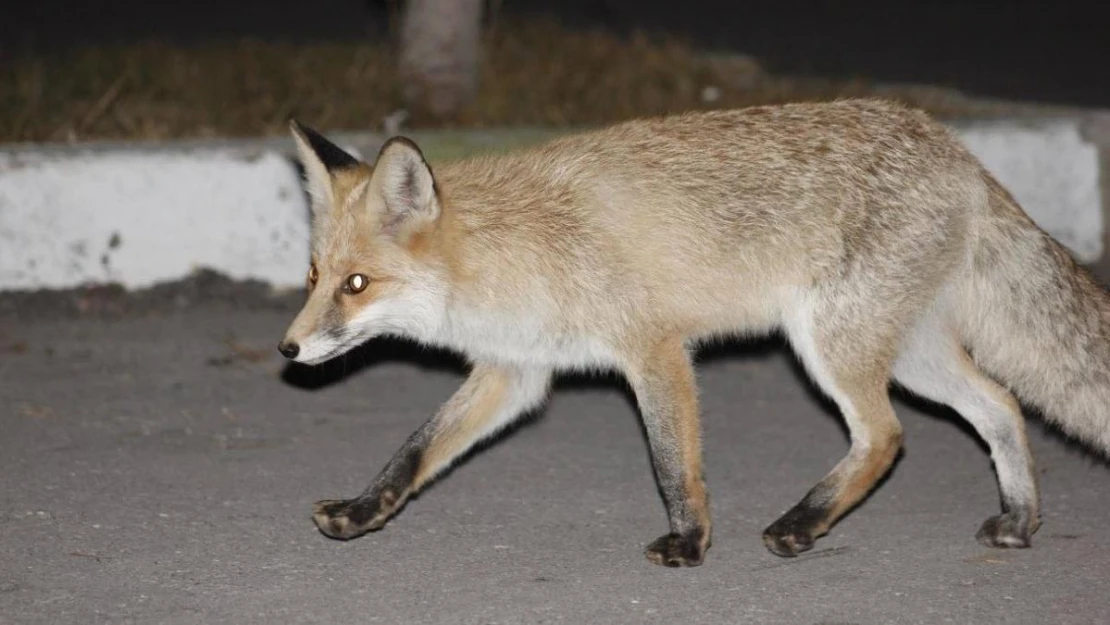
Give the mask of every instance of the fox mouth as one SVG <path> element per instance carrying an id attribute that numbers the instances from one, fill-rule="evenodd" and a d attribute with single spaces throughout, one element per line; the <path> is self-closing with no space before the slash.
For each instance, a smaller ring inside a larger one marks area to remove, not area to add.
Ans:
<path id="1" fill-rule="evenodd" d="M 289 359 L 300 364 L 311 365 L 318 365 L 346 353 L 369 339 L 360 332 L 339 329 L 320 332 L 314 334 L 298 344 L 298 351 Z"/>

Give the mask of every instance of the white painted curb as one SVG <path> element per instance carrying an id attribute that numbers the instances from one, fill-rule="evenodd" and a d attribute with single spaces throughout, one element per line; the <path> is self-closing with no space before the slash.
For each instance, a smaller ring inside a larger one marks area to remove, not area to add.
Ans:
<path id="1" fill-rule="evenodd" d="M 155 153 L 114 150 L 102 152 L 75 151 L 67 154 L 9 154 L 0 156 L 0 289 L 56 288 L 115 281 L 127 287 L 140 287 L 186 275 L 205 265 L 237 278 L 256 278 L 283 285 L 303 271 L 308 233 L 306 210 L 293 164 L 276 152 L 249 159 L 221 150 Z"/>
<path id="2" fill-rule="evenodd" d="M 1071 250 L 1078 259 L 1084 262 L 1094 262 L 1102 256 L 1104 241 L 1104 213 L 1100 187 L 1100 147 L 1087 141 L 1080 129 L 1081 122 L 1073 119 L 1032 122 L 979 122 L 955 127 L 964 143 L 1014 196 L 1026 211 L 1038 224 Z"/>
<path id="3" fill-rule="evenodd" d="M 0 289 L 64 288 L 113 281 L 133 289 L 183 277 L 204 266 L 238 279 L 260 279 L 280 288 L 302 286 L 308 255 L 308 210 L 288 142 L 268 140 L 222 143 L 185 142 L 148 146 L 122 144 L 67 147 L 16 147 L 0 152 Z M 1043 120 L 968 122 L 953 126 L 968 146 L 1012 192 L 1036 221 L 1071 249 L 1081 261 L 1092 262 L 1102 255 L 1104 223 L 1100 181 L 1099 147 L 1084 138 L 1079 119 L 1060 118 Z M 362 134 L 344 144 L 366 154 L 375 150 L 381 139 Z"/>

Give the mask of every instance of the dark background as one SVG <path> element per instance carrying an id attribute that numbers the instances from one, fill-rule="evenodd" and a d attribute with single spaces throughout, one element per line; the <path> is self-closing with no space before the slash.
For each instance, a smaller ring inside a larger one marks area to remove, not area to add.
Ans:
<path id="1" fill-rule="evenodd" d="M 884 81 L 928 83 L 955 87 L 972 94 L 1063 103 L 1110 107 L 1110 21 L 1102 17 L 1103 3 L 1031 1 L 987 2 L 948 0 L 905 2 L 894 0 L 754 1 L 736 0 L 504 0 L 499 4 L 502 18 L 541 13 L 551 15 L 572 26 L 626 32 L 637 29 L 681 35 L 707 48 L 755 54 L 774 72 L 835 77 L 864 77 Z M 388 0 L 245 0 L 222 2 L 187 0 L 119 0 L 108 2 L 73 0 L 36 0 L 9 3 L 2 11 L 0 38 L 7 53 L 45 53 L 67 46 L 155 39 L 185 43 L 247 36 L 275 40 L 334 39 L 388 36 L 391 4 Z"/>

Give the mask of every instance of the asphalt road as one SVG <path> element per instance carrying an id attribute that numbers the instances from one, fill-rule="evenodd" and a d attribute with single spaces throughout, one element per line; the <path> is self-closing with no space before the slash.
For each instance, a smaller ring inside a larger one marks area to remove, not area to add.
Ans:
<path id="1" fill-rule="evenodd" d="M 997 493 L 988 455 L 972 436 L 943 410 L 897 402 L 906 430 L 905 452 L 892 475 L 866 502 L 801 558 L 781 560 L 764 549 L 759 533 L 831 467 L 848 448 L 840 422 L 809 389 L 778 342 L 712 354 L 701 365 L 707 465 L 716 536 L 704 567 L 668 570 L 647 563 L 641 549 L 667 529 L 635 412 L 619 382 L 609 379 L 561 382 L 544 415 L 471 458 L 417 499 L 381 531 L 344 544 L 323 537 L 309 519 L 313 500 L 356 495 L 405 438 L 459 385 L 461 370 L 457 362 L 390 344 L 375 344 L 348 360 L 319 370 L 288 369 L 273 348 L 297 306 L 295 301 L 260 302 L 233 289 L 218 297 L 143 308 L 124 297 L 109 307 L 92 298 L 5 300 L 0 311 L 0 623 L 655 623 L 1103 623 L 1110 611 L 1110 469 L 1031 422 L 1031 436 L 1042 484 L 1044 524 L 1029 551 L 988 551 L 972 538 L 981 521 L 998 510 Z"/>

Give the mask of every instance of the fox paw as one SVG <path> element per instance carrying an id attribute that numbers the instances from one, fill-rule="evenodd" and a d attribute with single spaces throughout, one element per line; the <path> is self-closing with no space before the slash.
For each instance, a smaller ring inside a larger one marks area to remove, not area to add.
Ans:
<path id="1" fill-rule="evenodd" d="M 823 534 L 826 528 L 824 521 L 826 514 L 824 508 L 810 505 L 803 501 L 766 528 L 763 534 L 764 543 L 771 552 L 781 557 L 793 557 L 812 548 L 817 537 Z"/>
<path id="2" fill-rule="evenodd" d="M 763 538 L 766 547 L 773 553 L 781 557 L 794 557 L 802 552 L 812 549 L 816 538 L 811 533 L 799 531 L 787 531 L 777 530 L 775 524 L 764 531 Z"/>
<path id="3" fill-rule="evenodd" d="M 379 502 L 363 499 L 354 499 L 350 500 L 325 500 L 317 502 L 314 506 L 313 520 L 320 531 L 327 536 L 341 540 L 350 540 L 373 530 L 380 529 L 388 518 L 389 512 L 383 511 Z"/>
<path id="4" fill-rule="evenodd" d="M 683 534 L 670 533 L 655 540 L 646 548 L 645 553 L 648 560 L 655 564 L 669 567 L 698 566 L 703 563 L 705 553 L 709 546 L 707 541 L 703 547 L 702 542 L 702 530 L 696 530 Z"/>
<path id="5" fill-rule="evenodd" d="M 1030 548 L 1034 526 L 1030 521 L 1030 515 L 1025 513 L 1007 512 L 987 519 L 982 525 L 976 536 L 977 540 L 984 546 L 996 548 Z"/>

